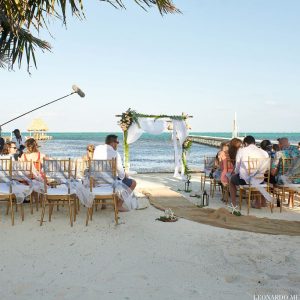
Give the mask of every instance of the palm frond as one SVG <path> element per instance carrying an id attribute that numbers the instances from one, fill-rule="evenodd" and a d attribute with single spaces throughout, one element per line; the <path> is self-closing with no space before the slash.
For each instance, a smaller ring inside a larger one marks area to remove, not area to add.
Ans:
<path id="1" fill-rule="evenodd" d="M 161 15 L 171 13 L 181 13 L 179 9 L 174 5 L 172 0 L 134 0 L 135 3 L 145 10 L 154 6 L 157 6 Z M 110 4 L 116 8 L 121 8 L 125 9 L 126 7 L 123 1 L 124 0 L 100 0 L 100 1 L 109 3 Z"/>
<path id="2" fill-rule="evenodd" d="M 16 61 L 21 68 L 22 58 L 24 53 L 26 57 L 27 69 L 29 71 L 31 61 L 33 61 L 35 67 L 37 66 L 36 62 L 35 53 L 37 47 L 43 51 L 47 50 L 50 51 L 51 47 L 48 42 L 42 40 L 34 36 L 27 30 L 22 28 L 18 30 L 18 34 L 15 34 L 10 28 L 9 24 L 2 19 L 1 26 L 2 29 L 0 39 L 0 54 L 2 59 L 2 66 L 8 65 L 9 68 L 12 68 Z"/>
<path id="3" fill-rule="evenodd" d="M 16 62 L 20 68 L 23 58 L 24 53 L 26 58 L 28 72 L 32 60 L 36 68 L 36 63 L 35 52 L 38 47 L 42 51 L 51 49 L 49 43 L 34 36 L 31 31 L 32 26 L 38 34 L 42 28 L 48 30 L 48 21 L 53 18 L 58 18 L 65 26 L 67 23 L 67 10 L 70 10 L 72 15 L 81 18 L 85 17 L 84 13 L 83 0 L 0 0 L 0 67 L 4 68 L 7 64 L 11 69 Z M 175 7 L 172 0 L 132 0 L 138 5 L 145 10 L 152 7 L 157 7 L 161 15 L 169 13 L 180 13 L 180 10 Z M 117 8 L 125 8 L 124 0 L 99 0 L 110 4 Z"/>

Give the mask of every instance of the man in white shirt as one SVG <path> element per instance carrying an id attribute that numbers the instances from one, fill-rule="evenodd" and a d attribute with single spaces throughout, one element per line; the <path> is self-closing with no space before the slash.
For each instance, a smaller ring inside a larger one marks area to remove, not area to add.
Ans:
<path id="1" fill-rule="evenodd" d="M 117 150 L 117 148 L 119 143 L 118 138 L 118 136 L 112 134 L 107 136 L 105 141 L 105 145 L 100 145 L 96 146 L 93 156 L 93 159 L 109 159 L 116 158 L 117 166 L 117 174 L 119 179 L 132 190 L 134 190 L 136 186 L 136 181 L 128 177 L 124 170 L 121 157 Z"/>
<path id="2" fill-rule="evenodd" d="M 243 146 L 245 147 L 239 149 L 236 156 L 236 163 L 234 172 L 235 174 L 231 177 L 229 186 L 230 190 L 231 201 L 233 206 L 236 206 L 236 196 L 237 186 L 241 185 L 245 185 L 249 183 L 248 162 L 249 158 L 268 158 L 269 156 L 267 152 L 256 146 L 255 140 L 253 136 L 246 136 L 243 141 Z M 270 166 L 265 166 L 258 172 L 263 173 L 266 171 L 266 167 Z"/>
<path id="3" fill-rule="evenodd" d="M 119 144 L 118 137 L 118 136 L 112 134 L 107 136 L 105 141 L 105 145 L 100 145 L 96 146 L 93 156 L 93 159 L 109 159 L 116 158 L 117 168 L 117 174 L 119 179 L 122 180 L 122 183 L 129 187 L 132 191 L 135 189 L 136 185 L 136 181 L 128 177 L 124 170 L 121 157 L 117 150 L 118 144 Z M 119 198 L 118 209 L 120 211 L 127 211 L 129 210 L 123 207 L 122 208 L 123 203 L 124 202 L 120 199 Z"/>

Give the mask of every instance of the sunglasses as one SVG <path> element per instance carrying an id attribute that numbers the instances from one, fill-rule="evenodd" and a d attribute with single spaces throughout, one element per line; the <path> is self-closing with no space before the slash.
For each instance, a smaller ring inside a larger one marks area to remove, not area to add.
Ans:
<path id="1" fill-rule="evenodd" d="M 17 147 L 11 147 L 9 148 L 16 149 L 17 149 Z"/>
<path id="2" fill-rule="evenodd" d="M 113 142 L 119 144 L 119 141 L 115 141 Z"/>

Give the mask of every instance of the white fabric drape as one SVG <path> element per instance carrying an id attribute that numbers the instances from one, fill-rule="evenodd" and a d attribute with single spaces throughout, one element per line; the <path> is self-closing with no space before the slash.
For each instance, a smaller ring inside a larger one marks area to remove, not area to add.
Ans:
<path id="1" fill-rule="evenodd" d="M 155 135 L 160 134 L 165 130 L 167 126 L 167 122 L 166 121 L 161 119 L 145 118 L 139 118 L 139 123 L 142 129 L 146 132 L 150 134 L 154 134 Z"/>
<path id="2" fill-rule="evenodd" d="M 173 127 L 175 128 L 177 135 L 177 137 L 179 140 L 180 145 L 182 145 L 186 139 L 188 135 L 188 131 L 186 127 L 186 124 L 184 120 L 173 120 Z"/>
<path id="3" fill-rule="evenodd" d="M 167 121 L 162 119 L 146 118 L 138 118 L 139 126 L 136 122 L 132 123 L 128 130 L 127 141 L 128 144 L 131 144 L 138 140 L 144 132 L 151 134 L 156 134 L 154 135 L 161 134 L 167 127 Z M 173 124 L 173 135 L 172 140 L 173 138 L 174 154 L 175 167 L 174 176 L 177 177 L 184 177 L 184 169 L 182 163 L 182 145 L 188 136 L 188 132 L 186 124 L 184 120 L 172 120 Z M 179 172 L 181 168 L 181 176 Z"/>
<path id="4" fill-rule="evenodd" d="M 138 118 L 138 123 L 140 124 L 134 123 L 129 127 L 128 131 L 127 142 L 129 144 L 133 143 L 139 139 L 142 134 L 144 132 L 155 135 L 160 134 L 165 130 L 167 126 L 167 122 L 166 121 L 161 119 L 147 118 Z"/>
<path id="5" fill-rule="evenodd" d="M 173 136 L 174 154 L 175 166 L 174 177 L 180 177 L 179 173 L 180 167 L 181 169 L 181 177 L 183 178 L 184 174 L 184 170 L 182 162 L 182 145 L 188 136 L 188 131 L 186 127 L 186 124 L 184 120 L 173 120 Z M 177 138 L 178 140 L 178 142 L 177 143 Z M 179 147 L 178 144 L 179 141 Z"/>
<path id="6" fill-rule="evenodd" d="M 265 188 L 262 184 L 262 181 L 264 176 L 263 174 L 269 170 L 270 166 L 270 158 L 265 158 L 267 159 L 262 160 L 258 166 L 257 167 L 257 168 L 252 174 L 248 175 L 248 178 L 245 178 L 245 181 L 250 183 L 250 186 L 255 188 L 263 195 L 266 200 L 267 201 L 273 203 L 274 200 L 270 193 L 267 192 Z"/>
<path id="7" fill-rule="evenodd" d="M 130 144 L 131 144 L 138 140 L 141 136 L 143 132 L 143 130 L 139 127 L 137 123 L 132 123 L 130 127 L 128 128 L 127 143 Z"/>

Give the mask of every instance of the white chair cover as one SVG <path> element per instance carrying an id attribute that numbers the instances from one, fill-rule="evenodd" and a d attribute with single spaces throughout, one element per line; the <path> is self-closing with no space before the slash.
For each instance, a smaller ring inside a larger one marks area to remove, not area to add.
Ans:
<path id="1" fill-rule="evenodd" d="M 270 158 L 265 158 L 267 159 L 262 159 L 259 165 L 256 170 L 245 179 L 246 182 L 249 182 L 250 185 L 256 189 L 263 195 L 266 200 L 267 201 L 273 203 L 273 198 L 266 190 L 262 184 L 262 177 L 265 172 L 269 170 L 270 166 Z"/>
<path id="2" fill-rule="evenodd" d="M 33 190 L 33 186 L 32 181 L 28 176 L 27 172 L 22 170 L 22 163 L 24 163 L 25 162 L 12 161 L 12 180 L 10 180 L 9 172 L 5 170 L 2 166 L 2 164 L 0 164 L 0 182 L 6 183 L 5 184 L 9 187 L 7 188 L 12 187 L 12 193 L 15 195 L 16 201 L 19 205 L 20 204 L 24 202 L 25 198 L 31 194 Z M 20 182 L 20 181 L 24 182 L 24 184 Z"/>
<path id="3" fill-rule="evenodd" d="M 100 180 L 104 182 L 108 185 L 112 187 L 114 191 L 119 198 L 124 201 L 124 203 L 129 210 L 138 208 L 138 204 L 137 199 L 134 194 L 132 190 L 120 180 L 114 179 L 112 175 L 107 172 L 96 172 L 91 175 L 97 180 L 95 181 Z M 83 204 L 90 208 L 93 204 L 93 200 L 90 204 L 90 202 Z"/>

